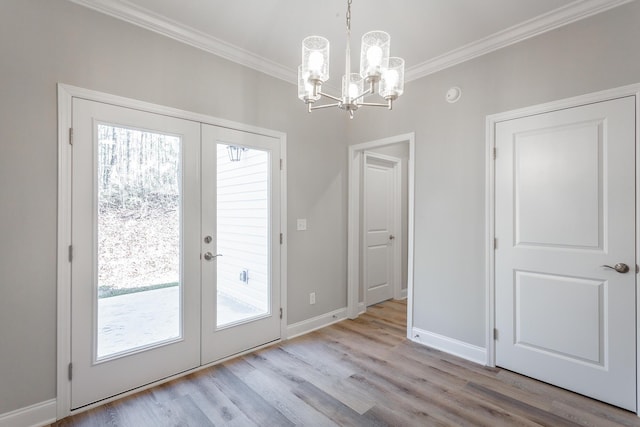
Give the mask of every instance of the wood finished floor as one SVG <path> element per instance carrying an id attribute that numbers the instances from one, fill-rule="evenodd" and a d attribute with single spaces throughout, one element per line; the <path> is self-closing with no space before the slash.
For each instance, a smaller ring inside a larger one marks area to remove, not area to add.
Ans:
<path id="1" fill-rule="evenodd" d="M 504 370 L 487 368 L 408 341 L 405 337 L 406 303 L 398 301 L 389 301 L 371 308 L 357 320 L 346 320 L 318 331 L 235 359 L 57 422 L 51 426 L 111 426 L 115 427 L 206 426 L 399 426 L 570 426 L 640 426 L 640 421 L 634 414 Z"/>

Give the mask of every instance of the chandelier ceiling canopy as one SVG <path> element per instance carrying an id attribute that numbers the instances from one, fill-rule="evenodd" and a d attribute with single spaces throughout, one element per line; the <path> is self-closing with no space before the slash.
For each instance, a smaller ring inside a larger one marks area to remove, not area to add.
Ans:
<path id="1" fill-rule="evenodd" d="M 369 31 L 362 36 L 360 58 L 360 67 L 359 72 L 351 72 L 351 62 L 350 41 L 351 33 L 351 8 L 352 0 L 348 0 L 346 18 L 346 33 L 347 39 L 345 57 L 345 73 L 342 77 L 342 90 L 341 97 L 333 96 L 322 91 L 322 86 L 329 78 L 330 43 L 326 38 L 319 36 L 310 36 L 305 38 L 302 43 L 302 63 L 298 68 L 298 96 L 308 107 L 309 112 L 316 109 L 335 107 L 345 110 L 352 119 L 355 111 L 362 106 L 385 107 L 392 110 L 393 102 L 404 92 L 404 59 L 396 57 L 390 57 L 390 35 L 383 31 Z M 387 102 L 364 102 L 364 98 L 376 93 Z M 321 98 L 327 98 L 334 101 L 326 104 L 315 105 Z"/>

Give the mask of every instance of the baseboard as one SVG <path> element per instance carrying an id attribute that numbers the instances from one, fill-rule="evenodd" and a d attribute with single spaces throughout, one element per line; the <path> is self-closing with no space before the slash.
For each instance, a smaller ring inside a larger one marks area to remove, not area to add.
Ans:
<path id="1" fill-rule="evenodd" d="M 362 314 L 366 312 L 366 307 L 364 302 L 359 302 L 358 305 L 358 315 Z"/>
<path id="2" fill-rule="evenodd" d="M 56 399 L 49 400 L 3 414 L 0 414 L 0 427 L 41 427 L 55 422 L 57 415 L 57 404 Z"/>
<path id="3" fill-rule="evenodd" d="M 322 328 L 347 318 L 347 308 L 343 308 L 314 317 L 291 325 L 287 326 L 287 340 Z"/>
<path id="4" fill-rule="evenodd" d="M 401 288 L 400 295 L 400 299 L 406 299 L 408 296 L 408 289 L 406 288 L 402 289 Z"/>
<path id="5" fill-rule="evenodd" d="M 482 365 L 486 365 L 486 349 L 438 334 L 422 330 L 414 327 L 411 336 L 412 341 L 428 346 L 433 348 L 459 357 Z"/>

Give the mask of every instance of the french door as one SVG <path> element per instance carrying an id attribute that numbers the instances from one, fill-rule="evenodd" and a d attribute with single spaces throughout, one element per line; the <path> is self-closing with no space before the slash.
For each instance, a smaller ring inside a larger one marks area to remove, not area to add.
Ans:
<path id="1" fill-rule="evenodd" d="M 75 409 L 280 338 L 280 246 L 280 218 L 279 139 L 217 127 L 196 122 L 73 97 L 72 209 L 71 320 L 71 410 Z"/>

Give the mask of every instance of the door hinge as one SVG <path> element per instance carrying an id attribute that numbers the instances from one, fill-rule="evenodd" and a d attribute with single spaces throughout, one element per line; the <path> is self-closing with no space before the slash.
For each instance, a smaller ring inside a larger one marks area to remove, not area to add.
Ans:
<path id="1" fill-rule="evenodd" d="M 493 159 L 495 160 L 497 157 L 497 149 L 495 146 L 493 149 Z"/>
<path id="2" fill-rule="evenodd" d="M 498 239 L 496 238 L 494 238 L 493 247 L 495 249 L 497 249 L 498 243 Z"/>
<path id="3" fill-rule="evenodd" d="M 280 319 L 284 318 L 283 317 L 283 308 L 280 308 Z"/>
<path id="4" fill-rule="evenodd" d="M 280 243 L 282 246 L 283 242 L 283 233 L 280 233 Z"/>
<path id="5" fill-rule="evenodd" d="M 493 336 L 494 340 L 497 340 L 498 338 L 498 332 L 497 328 L 494 328 L 493 331 Z"/>
<path id="6" fill-rule="evenodd" d="M 280 170 L 283 170 L 283 159 L 280 159 Z"/>
<path id="7" fill-rule="evenodd" d="M 72 145 L 73 145 L 73 128 L 69 128 L 69 144 Z"/>
<path id="8" fill-rule="evenodd" d="M 70 382 L 72 379 L 72 363 L 69 363 L 68 368 L 68 378 Z"/>
<path id="9" fill-rule="evenodd" d="M 73 246 L 71 245 L 69 245 L 68 250 L 68 258 L 69 262 L 72 262 L 73 256 Z"/>

